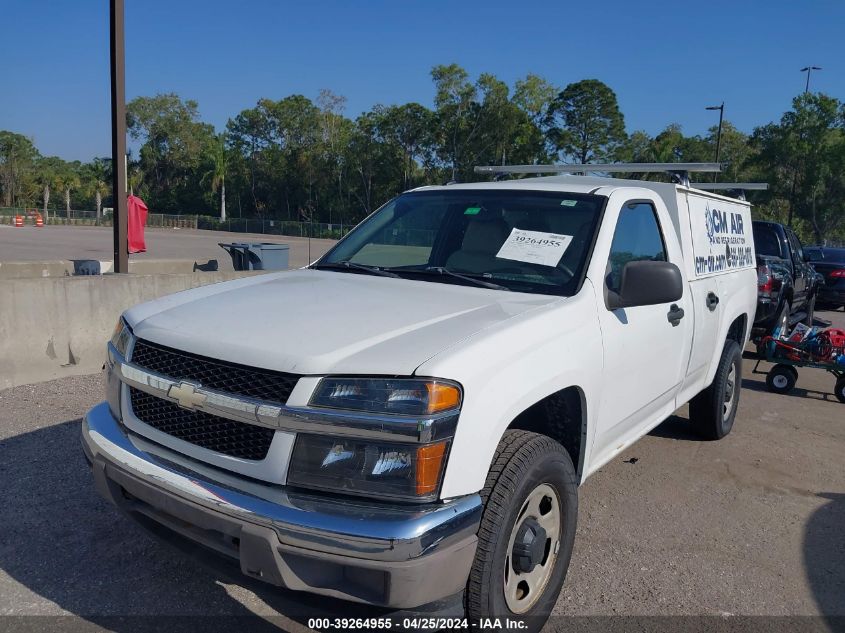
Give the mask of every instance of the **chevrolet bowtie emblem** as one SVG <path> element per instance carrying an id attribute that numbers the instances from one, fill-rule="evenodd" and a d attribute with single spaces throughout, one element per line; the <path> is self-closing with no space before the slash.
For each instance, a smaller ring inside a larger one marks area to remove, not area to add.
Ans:
<path id="1" fill-rule="evenodd" d="M 168 391 L 168 397 L 175 400 L 180 407 L 193 410 L 206 401 L 207 396 L 197 392 L 197 386 L 193 384 L 185 382 L 181 382 L 177 385 L 172 385 Z"/>

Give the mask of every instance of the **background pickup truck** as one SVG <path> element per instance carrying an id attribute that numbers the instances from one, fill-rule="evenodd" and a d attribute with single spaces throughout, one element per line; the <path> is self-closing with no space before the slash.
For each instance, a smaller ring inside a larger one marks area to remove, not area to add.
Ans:
<path id="1" fill-rule="evenodd" d="M 790 228 L 778 223 L 766 221 L 754 221 L 753 225 L 758 277 L 758 297 L 753 336 L 762 336 L 771 334 L 775 327 L 790 327 L 801 321 L 812 326 L 818 291 L 822 279 L 806 260 L 800 240 Z"/>

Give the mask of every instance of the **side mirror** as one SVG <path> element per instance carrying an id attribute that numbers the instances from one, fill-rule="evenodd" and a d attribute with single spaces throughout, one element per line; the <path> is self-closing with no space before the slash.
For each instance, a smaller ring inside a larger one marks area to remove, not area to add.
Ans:
<path id="1" fill-rule="evenodd" d="M 662 304 L 680 300 L 683 294 L 683 279 L 679 268 L 674 264 L 662 261 L 632 261 L 625 264 L 622 270 L 620 288 L 619 292 L 608 291 L 607 300 L 607 306 L 610 310 L 621 308 Z"/>

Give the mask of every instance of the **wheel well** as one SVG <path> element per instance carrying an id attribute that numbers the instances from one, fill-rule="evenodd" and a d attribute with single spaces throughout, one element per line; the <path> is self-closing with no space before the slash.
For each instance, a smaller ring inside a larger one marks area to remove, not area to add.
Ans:
<path id="1" fill-rule="evenodd" d="M 735 340 L 741 348 L 744 346 L 746 333 L 747 321 L 747 315 L 743 314 L 738 317 L 734 320 L 729 328 L 727 335 L 726 340 Z"/>
<path id="2" fill-rule="evenodd" d="M 581 390 L 576 387 L 569 387 L 547 396 L 518 415 L 507 428 L 526 430 L 549 436 L 565 447 L 580 478 L 582 470 L 585 427 L 583 397 Z"/>
<path id="3" fill-rule="evenodd" d="M 788 288 L 790 289 L 787 289 L 783 296 L 784 301 L 788 302 L 792 305 L 793 296 L 793 292 L 792 288 Z"/>

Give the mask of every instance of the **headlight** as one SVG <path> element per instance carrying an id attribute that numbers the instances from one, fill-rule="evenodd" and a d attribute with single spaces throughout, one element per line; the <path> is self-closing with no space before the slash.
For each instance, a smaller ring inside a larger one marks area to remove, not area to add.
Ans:
<path id="1" fill-rule="evenodd" d="M 397 444 L 354 439 L 345 439 L 303 434 L 297 435 L 287 480 L 290 485 L 345 493 L 387 498 L 399 498 L 407 500 L 427 501 L 436 498 L 445 462 L 447 442 L 424 445 Z"/>
<path id="2" fill-rule="evenodd" d="M 112 352 L 109 352 L 109 356 L 106 361 L 105 385 L 106 389 L 106 399 L 110 410 L 115 419 L 120 419 L 120 413 L 121 409 L 120 405 L 121 383 L 117 374 L 114 368 L 114 362 L 112 358 Z M 132 339 L 132 332 L 121 316 L 116 325 L 110 343 L 121 356 L 126 360 Z"/>
<path id="3" fill-rule="evenodd" d="M 457 385 L 448 381 L 428 379 L 331 378 L 322 379 L 309 402 L 311 406 L 380 413 L 389 413 L 403 415 L 428 415 L 459 408 L 461 401 L 461 391 Z"/>
<path id="4" fill-rule="evenodd" d="M 110 342 L 121 355 L 126 358 L 128 349 L 132 336 L 132 332 L 121 316 L 116 325 L 112 336 Z"/>

